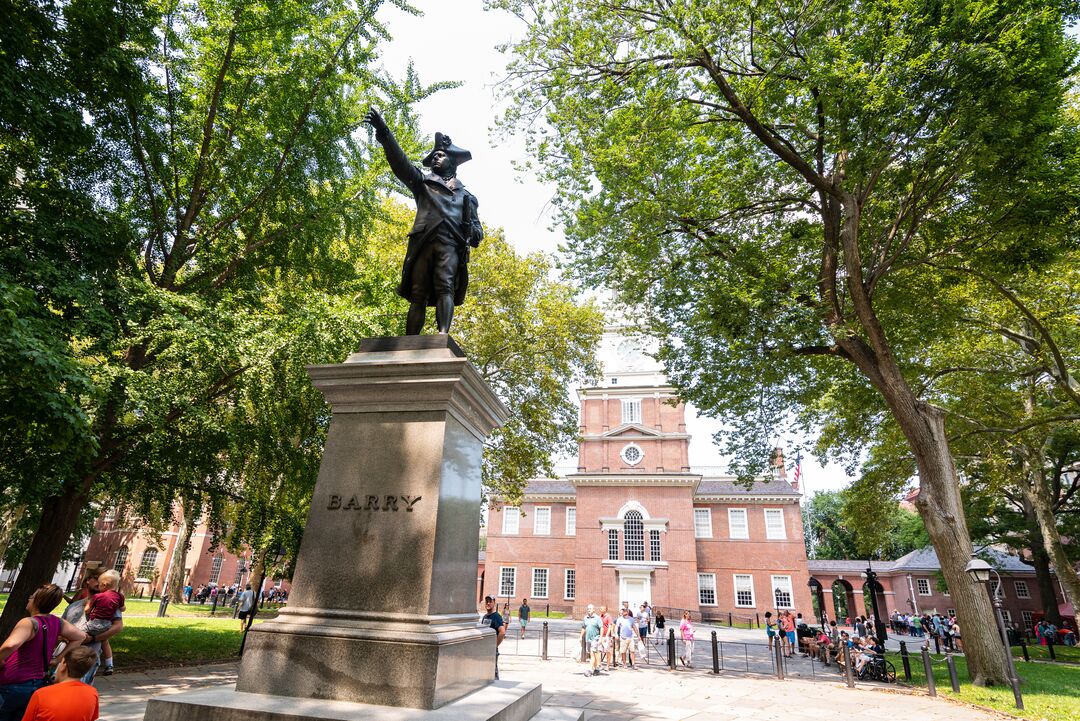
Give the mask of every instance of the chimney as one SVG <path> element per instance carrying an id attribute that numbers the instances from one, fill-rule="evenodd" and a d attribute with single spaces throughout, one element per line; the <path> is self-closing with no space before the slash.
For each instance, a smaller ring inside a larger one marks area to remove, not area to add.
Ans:
<path id="1" fill-rule="evenodd" d="M 784 455 L 782 447 L 776 447 L 773 452 L 773 457 L 772 461 L 773 469 L 773 476 L 776 480 L 783 481 L 787 481 L 787 476 Z M 792 487 L 797 493 L 799 491 L 798 480 L 798 476 L 791 482 Z"/>

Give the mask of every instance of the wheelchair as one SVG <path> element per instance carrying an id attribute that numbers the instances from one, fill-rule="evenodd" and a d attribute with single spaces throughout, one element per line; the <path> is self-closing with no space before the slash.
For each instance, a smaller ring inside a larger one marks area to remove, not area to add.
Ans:
<path id="1" fill-rule="evenodd" d="M 858 680 L 879 681 L 893 683 L 896 681 L 896 670 L 892 663 L 883 657 L 879 656 L 875 656 L 864 665 L 862 669 L 857 675 Z"/>

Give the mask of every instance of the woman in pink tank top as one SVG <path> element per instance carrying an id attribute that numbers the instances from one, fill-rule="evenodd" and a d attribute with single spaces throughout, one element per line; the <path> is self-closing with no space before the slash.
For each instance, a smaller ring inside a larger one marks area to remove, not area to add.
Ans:
<path id="1" fill-rule="evenodd" d="M 60 657 L 83 642 L 87 634 L 51 613 L 63 598 L 61 589 L 53 584 L 46 584 L 33 593 L 26 607 L 32 616 L 20 620 L 0 648 L 0 721 L 20 721 L 33 692 L 43 685 L 43 680 L 53 660 L 53 654 L 60 639 L 68 642 Z"/>

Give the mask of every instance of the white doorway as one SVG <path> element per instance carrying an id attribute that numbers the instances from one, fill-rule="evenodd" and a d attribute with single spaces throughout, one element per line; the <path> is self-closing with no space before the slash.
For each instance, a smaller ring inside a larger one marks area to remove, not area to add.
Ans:
<path id="1" fill-rule="evenodd" d="M 634 571 L 620 571 L 619 578 L 619 602 L 627 601 L 635 612 L 642 602 L 651 600 L 650 570 L 639 571 L 635 569 Z"/>

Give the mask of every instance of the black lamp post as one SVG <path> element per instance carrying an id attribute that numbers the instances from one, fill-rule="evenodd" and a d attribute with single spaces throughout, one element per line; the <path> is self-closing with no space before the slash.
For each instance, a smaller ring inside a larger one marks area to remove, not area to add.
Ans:
<path id="1" fill-rule="evenodd" d="M 870 560 L 868 560 L 868 567 L 861 575 L 865 580 L 864 589 L 869 588 L 870 592 L 872 612 L 874 617 L 874 626 L 875 636 L 879 644 L 884 645 L 887 638 L 886 624 L 881 618 L 881 614 L 878 606 L 877 591 L 879 584 L 877 580 L 877 574 L 872 568 Z"/>
<path id="2" fill-rule="evenodd" d="M 975 581 L 986 585 L 990 593 L 997 625 L 1004 647 L 1009 678 L 1012 687 L 1016 708 L 1023 710 L 1024 706 L 1018 678 L 1012 656 L 1008 638 L 1001 611 L 1001 600 L 996 591 L 1001 588 L 1001 579 L 996 570 L 987 562 L 973 555 L 965 568 L 965 572 Z M 996 578 L 996 589 L 991 587 L 991 576 Z"/>
<path id="3" fill-rule="evenodd" d="M 811 590 L 811 592 L 818 601 L 819 611 L 819 620 L 824 631 L 827 627 L 828 617 L 824 602 L 824 598 L 821 583 L 815 578 L 811 577 L 807 584 Z"/>
<path id="4" fill-rule="evenodd" d="M 246 623 L 244 629 L 239 655 L 243 655 L 246 643 L 246 639 L 249 631 L 259 607 L 259 599 L 265 582 L 267 565 L 279 566 L 285 555 L 285 548 L 282 546 L 278 546 L 272 559 L 265 558 L 261 570 L 258 588 L 255 593 L 255 600 L 248 614 Z"/>

